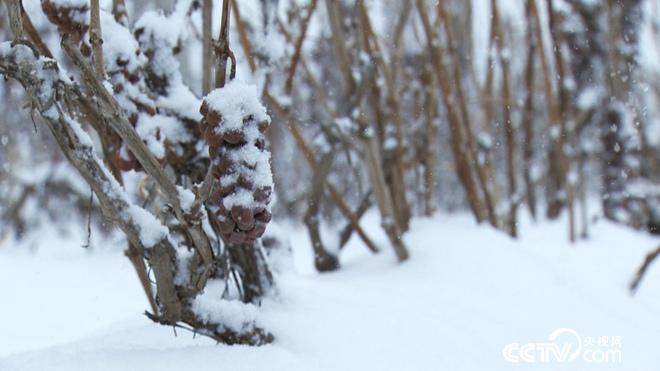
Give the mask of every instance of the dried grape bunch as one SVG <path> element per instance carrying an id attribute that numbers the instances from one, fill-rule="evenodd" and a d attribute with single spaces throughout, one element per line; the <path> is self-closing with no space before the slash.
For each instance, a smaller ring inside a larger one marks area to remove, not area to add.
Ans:
<path id="1" fill-rule="evenodd" d="M 203 117 L 201 129 L 205 140 L 209 145 L 209 151 L 216 181 L 210 200 L 217 227 L 223 239 L 235 244 L 250 243 L 262 236 L 272 216 L 269 207 L 273 186 L 269 152 L 265 148 L 265 140 L 263 134 L 270 124 L 270 118 L 259 100 L 256 87 L 235 81 L 232 81 L 222 88 L 214 90 L 204 98 L 200 111 Z"/>

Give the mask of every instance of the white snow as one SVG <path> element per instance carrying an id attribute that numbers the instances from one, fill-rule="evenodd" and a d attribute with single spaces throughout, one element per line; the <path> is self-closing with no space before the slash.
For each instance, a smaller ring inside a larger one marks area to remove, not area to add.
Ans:
<path id="1" fill-rule="evenodd" d="M 179 201 L 182 209 L 186 211 L 189 211 L 192 207 L 194 203 L 195 199 L 195 194 L 189 189 L 184 188 L 180 186 L 176 186 L 179 198 Z"/>
<path id="2" fill-rule="evenodd" d="M 652 266 L 636 297 L 629 296 L 626 285 L 647 252 L 658 245 L 658 240 L 606 222 L 590 226 L 592 239 L 572 247 L 566 243 L 566 222 L 534 225 L 523 219 L 522 238 L 518 243 L 486 226 L 476 226 L 469 215 L 445 216 L 414 221 L 406 240 L 411 249 L 411 260 L 399 266 L 388 247 L 376 214 L 370 212 L 362 223 L 384 251 L 378 256 L 370 255 L 355 236 L 341 254 L 342 270 L 322 275 L 313 272 L 311 248 L 306 233 L 296 225 L 284 226 L 283 232 L 292 240 L 294 269 L 278 275 L 279 296 L 264 301 L 259 309 L 234 308 L 236 303 L 219 303 L 211 297 L 200 299 L 195 308 L 240 321 L 254 318 L 277 336 L 274 344 L 257 348 L 217 345 L 211 340 L 181 330 L 155 325 L 140 314 L 148 307 L 129 263 L 119 252 L 82 251 L 77 243 L 45 237 L 38 251 L 31 253 L 18 246 L 0 246 L 0 290 L 3 294 L 0 327 L 0 370 L 69 370 L 234 370 L 470 370 L 657 370 L 657 339 L 660 334 L 660 265 Z M 508 343 L 545 342 L 552 331 L 566 326 L 585 336 L 621 336 L 623 361 L 619 364 L 588 364 L 581 360 L 563 364 L 507 364 L 501 352 Z M 219 288 L 211 286 L 207 292 L 217 294 Z"/>
<path id="3" fill-rule="evenodd" d="M 63 7 L 65 8 L 70 7 L 79 8 L 88 7 L 89 5 L 89 1 L 87 0 L 50 0 L 50 2 L 55 4 L 59 7 Z"/>
<path id="4" fill-rule="evenodd" d="M 166 238 L 169 232 L 167 228 L 152 214 L 146 210 L 132 203 L 126 213 L 130 218 L 130 222 L 135 223 L 140 235 L 140 239 L 146 248 L 152 247 Z"/>
<path id="5" fill-rule="evenodd" d="M 248 84 L 235 80 L 228 82 L 223 88 L 217 89 L 208 94 L 205 99 L 208 103 L 210 109 L 222 113 L 222 121 L 220 125 L 220 133 L 223 134 L 228 131 L 241 129 L 243 124 L 243 118 L 248 115 L 253 115 L 255 120 L 258 122 L 266 121 L 270 122 L 270 118 L 267 113 L 265 106 L 262 105 L 259 99 L 260 96 L 255 85 Z"/>
<path id="6" fill-rule="evenodd" d="M 259 308 L 253 304 L 246 304 L 236 300 L 223 300 L 222 295 L 225 285 L 224 280 L 211 280 L 207 285 L 204 292 L 193 300 L 192 309 L 205 322 L 221 323 L 228 329 L 239 332 L 249 330 L 257 320 Z"/>
<path id="7" fill-rule="evenodd" d="M 89 5 L 90 5 L 88 0 L 48 0 L 52 3 L 58 8 L 68 9 L 67 8 L 72 10 L 69 16 L 71 16 L 72 20 L 81 25 L 85 25 L 89 24 Z"/>
<path id="8" fill-rule="evenodd" d="M 141 66 L 147 59 L 141 54 L 136 53 L 139 49 L 139 45 L 129 30 L 125 27 L 116 22 L 112 14 L 102 10 L 101 15 L 101 27 L 103 35 L 103 51 L 106 68 L 110 73 L 122 68 L 117 65 L 118 60 L 126 64 L 125 67 L 128 71 L 133 71 Z"/>
<path id="9" fill-rule="evenodd" d="M 222 201 L 225 207 L 229 210 L 235 206 L 242 206 L 250 208 L 255 206 L 255 202 L 252 191 L 246 189 L 241 187 L 237 187 L 237 189 L 226 197 L 224 197 Z"/>
<path id="10" fill-rule="evenodd" d="M 192 136 L 180 122 L 176 118 L 158 114 L 153 116 L 145 115 L 140 115 L 135 129 L 140 137 L 144 141 L 151 152 L 158 158 L 164 158 L 166 154 L 166 142 L 173 143 L 178 143 L 192 140 Z"/>

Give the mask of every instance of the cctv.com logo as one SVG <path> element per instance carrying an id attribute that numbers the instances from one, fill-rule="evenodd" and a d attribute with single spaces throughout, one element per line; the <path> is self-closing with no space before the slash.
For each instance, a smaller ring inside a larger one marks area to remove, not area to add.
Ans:
<path id="1" fill-rule="evenodd" d="M 505 346 L 502 353 L 506 361 L 512 363 L 567 363 L 581 360 L 587 363 L 622 363 L 622 338 L 618 336 L 581 337 L 573 328 L 559 328 L 551 333 L 547 341 L 522 344 L 518 343 L 512 343 Z"/>

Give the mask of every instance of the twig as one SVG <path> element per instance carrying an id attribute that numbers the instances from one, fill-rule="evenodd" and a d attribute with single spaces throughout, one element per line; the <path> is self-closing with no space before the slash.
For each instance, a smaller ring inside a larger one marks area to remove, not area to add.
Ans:
<path id="1" fill-rule="evenodd" d="M 660 245 L 658 248 L 648 253 L 643 263 L 639 268 L 634 278 L 631 282 L 629 287 L 632 295 L 636 293 L 640 283 L 651 264 L 660 254 Z"/>
<path id="2" fill-rule="evenodd" d="M 89 248 L 91 244 L 91 226 L 93 199 L 93 189 L 90 189 L 89 206 L 87 222 L 87 236 L 86 243 L 81 247 L 85 248 Z"/>
<path id="3" fill-rule="evenodd" d="M 316 269 L 320 272 L 332 271 L 339 268 L 339 263 L 338 258 L 328 252 L 323 243 L 319 228 L 319 209 L 324 187 L 325 181 L 330 172 L 334 157 L 332 149 L 323 155 L 312 176 L 310 195 L 308 199 L 308 207 L 304 217 L 304 222 L 307 227 L 314 253 L 314 261 Z"/>
<path id="4" fill-rule="evenodd" d="M 352 73 L 351 60 L 345 44 L 346 40 L 342 25 L 342 20 L 340 14 L 341 1 L 332 1 L 326 0 L 326 10 L 330 21 L 331 31 L 331 36 L 333 44 L 338 61 L 338 69 L 343 76 L 343 80 L 345 84 L 345 95 L 349 96 L 355 91 L 356 83 Z"/>
<path id="5" fill-rule="evenodd" d="M 549 27 L 552 40 L 557 78 L 558 84 L 558 111 L 559 117 L 554 118 L 560 121 L 552 124 L 559 125 L 560 133 L 554 144 L 560 171 L 560 183 L 566 193 L 566 199 L 568 211 L 569 242 L 574 243 L 576 238 L 575 227 L 575 209 L 574 205 L 575 195 L 575 190 L 573 185 L 569 179 L 570 165 L 568 155 L 566 152 L 567 139 L 569 139 L 568 125 L 567 121 L 570 119 L 571 109 L 570 99 L 571 99 L 569 88 L 566 82 L 566 75 L 562 50 L 563 40 L 552 0 L 547 0 L 548 18 Z"/>
<path id="6" fill-rule="evenodd" d="M 141 255 L 140 251 L 136 246 L 129 242 L 125 254 L 133 266 L 138 276 L 141 285 L 146 296 L 153 314 L 158 314 L 158 306 L 155 300 L 155 296 L 153 290 L 151 281 L 149 278 L 149 272 Z"/>
<path id="7" fill-rule="evenodd" d="M 212 61 L 213 57 L 212 26 L 213 0 L 203 0 L 202 13 L 202 94 L 205 95 L 211 91 L 212 83 L 212 73 L 213 65 Z"/>
<path id="8" fill-rule="evenodd" d="M 532 165 L 534 153 L 534 110 L 535 92 L 534 85 L 536 77 L 535 68 L 537 43 L 534 32 L 536 25 L 533 21 L 534 1 L 528 0 L 526 7 L 526 38 L 528 46 L 528 51 L 525 72 L 525 101 L 522 113 L 522 125 L 524 130 L 523 153 L 523 178 L 525 185 L 526 199 L 528 208 L 532 217 L 536 220 L 536 195 L 532 177 Z"/>
<path id="9" fill-rule="evenodd" d="M 372 27 L 371 22 L 364 0 L 360 0 L 359 4 L 360 22 L 362 26 L 365 50 L 370 57 L 374 60 L 377 67 L 383 74 L 387 91 L 387 102 L 394 123 L 396 144 L 394 160 L 394 166 L 389 166 L 386 168 L 385 179 L 389 181 L 389 192 L 393 209 L 393 217 L 400 232 L 407 231 L 410 217 L 410 207 L 407 199 L 405 177 L 406 171 L 404 163 L 405 157 L 403 130 L 399 92 L 396 86 L 393 75 L 389 65 L 385 62 L 380 48 L 378 39 Z"/>
<path id="10" fill-rule="evenodd" d="M 100 21 L 100 9 L 99 0 L 91 0 L 90 17 L 90 43 L 92 47 L 93 59 L 95 70 L 98 78 L 101 80 L 105 80 L 105 74 L 103 52 L 102 44 L 103 44 L 101 24 Z"/>
<path id="11" fill-rule="evenodd" d="M 465 139 L 461 124 L 461 119 L 455 107 L 455 101 L 451 86 L 451 78 L 449 72 L 443 62 L 443 55 L 436 44 L 436 37 L 423 0 L 416 0 L 416 5 L 426 37 L 427 48 L 430 55 L 430 62 L 440 89 L 447 116 L 450 131 L 452 152 L 454 156 L 454 164 L 457 175 L 467 195 L 468 204 L 477 221 L 480 222 L 484 219 L 482 208 L 482 203 L 470 164 L 476 163 L 476 159 L 471 158 L 472 153 L 465 150 Z"/>
<path id="12" fill-rule="evenodd" d="M 26 39 L 24 33 L 23 20 L 21 8 L 22 8 L 22 0 L 5 0 L 5 3 L 8 10 L 9 15 L 10 27 L 13 33 L 15 42 L 19 42 Z"/>
<path id="13" fill-rule="evenodd" d="M 217 61 L 216 80 L 216 88 L 224 87 L 226 83 L 226 69 L 228 60 L 231 59 L 232 65 L 230 75 L 230 80 L 235 76 L 236 62 L 233 53 L 230 48 L 229 41 L 229 33 L 230 19 L 229 15 L 231 4 L 231 0 L 223 0 L 220 31 L 218 40 L 216 43 L 215 48 Z"/>
<path id="14" fill-rule="evenodd" d="M 456 95 L 458 102 L 460 117 L 462 122 L 463 132 L 466 139 L 466 152 L 470 158 L 470 162 L 474 168 L 474 172 L 479 186 L 483 195 L 483 201 L 487 214 L 488 219 L 492 226 L 496 228 L 500 227 L 500 222 L 496 212 L 497 197 L 495 189 L 497 182 L 493 181 L 489 182 L 488 179 L 495 179 L 492 175 L 492 169 L 487 169 L 487 164 L 482 165 L 478 160 L 479 156 L 472 126 L 472 121 L 467 106 L 467 101 L 463 87 L 462 71 L 459 59 L 455 51 L 457 47 L 452 30 L 452 20 L 445 6 L 446 0 L 436 2 L 436 10 L 438 14 L 438 19 L 442 21 L 443 26 L 447 38 L 448 48 L 448 52 L 451 61 L 452 73 Z M 497 9 L 492 7 L 492 33 L 496 36 L 499 28 L 499 19 L 497 16 Z M 494 68 L 489 68 L 489 73 L 493 72 Z"/>
<path id="15" fill-rule="evenodd" d="M 309 6 L 308 12 L 301 25 L 301 29 L 295 44 L 295 50 L 290 62 L 288 74 L 285 85 L 285 94 L 290 96 L 293 86 L 293 81 L 298 64 L 300 60 L 302 50 L 302 46 L 304 42 L 307 32 L 308 27 L 312 16 L 316 8 L 317 4 L 317 0 L 312 0 Z"/>
<path id="16" fill-rule="evenodd" d="M 252 54 L 252 49 L 246 29 L 247 27 L 245 23 L 242 19 L 240 11 L 237 0 L 232 0 L 232 9 L 236 23 L 236 27 L 239 35 L 239 39 L 243 49 L 243 51 L 248 62 L 251 72 L 255 72 L 257 67 L 255 62 L 253 52 Z"/>
<path id="17" fill-rule="evenodd" d="M 31 20 L 27 13 L 23 7 L 20 0 L 22 19 L 22 24 L 29 38 L 35 46 L 39 53 L 47 57 L 52 58 L 53 56 L 48 47 L 44 42 L 31 21 Z"/>
<path id="18" fill-rule="evenodd" d="M 373 191 L 369 190 L 365 195 L 358 207 L 355 213 L 357 219 L 359 220 L 363 217 L 366 212 L 372 205 L 371 199 Z M 340 239 L 339 246 L 341 250 L 350 239 L 353 233 L 354 229 L 349 222 L 344 228 L 340 234 Z"/>

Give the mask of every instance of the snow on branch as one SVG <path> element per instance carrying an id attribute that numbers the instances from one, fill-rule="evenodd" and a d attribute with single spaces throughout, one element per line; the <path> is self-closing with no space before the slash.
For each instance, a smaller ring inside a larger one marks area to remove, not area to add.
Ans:
<path id="1" fill-rule="evenodd" d="M 149 248 L 167 241 L 168 231 L 157 218 L 142 208 L 130 202 L 122 187 L 118 184 L 104 164 L 94 153 L 93 142 L 74 117 L 66 113 L 66 90 L 74 87 L 69 79 L 60 70 L 56 61 L 48 58 L 38 57 L 30 47 L 20 44 L 12 46 L 10 42 L 0 43 L 0 72 L 6 76 L 16 79 L 23 85 L 30 96 L 32 107 L 38 111 L 45 120 L 65 155 L 92 187 L 102 206 L 109 216 L 116 221 L 132 243 L 145 248 Z"/>
<path id="2" fill-rule="evenodd" d="M 95 103 L 99 105 L 104 121 L 108 123 L 121 138 L 140 163 L 146 172 L 153 177 L 163 195 L 171 206 L 177 219 L 184 226 L 188 226 L 187 231 L 191 238 L 194 246 L 198 251 L 206 265 L 212 264 L 213 258 L 209 241 L 201 226 L 199 221 L 190 221 L 190 217 L 182 210 L 179 194 L 175 185 L 165 173 L 160 164 L 146 146 L 126 117 L 121 107 L 104 85 L 96 78 L 92 68 L 82 55 L 76 46 L 67 38 L 63 37 L 62 45 L 64 50 L 81 72 L 85 83 L 96 99 Z"/>

